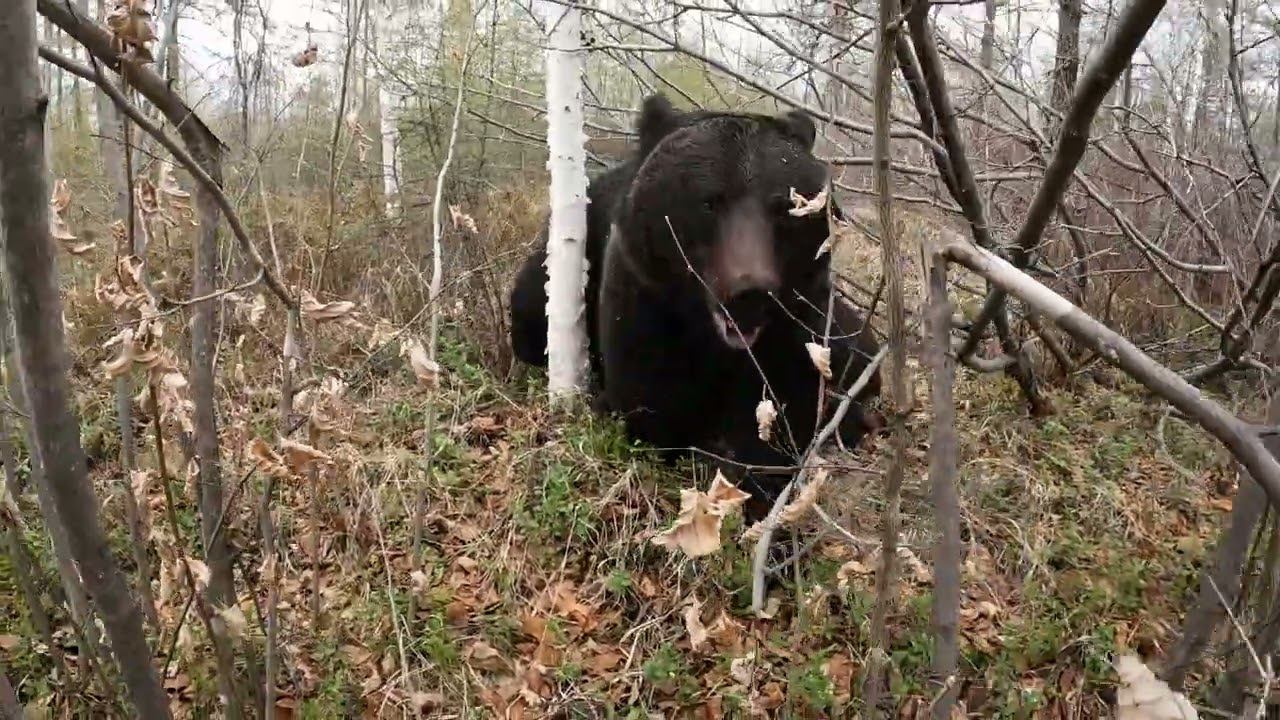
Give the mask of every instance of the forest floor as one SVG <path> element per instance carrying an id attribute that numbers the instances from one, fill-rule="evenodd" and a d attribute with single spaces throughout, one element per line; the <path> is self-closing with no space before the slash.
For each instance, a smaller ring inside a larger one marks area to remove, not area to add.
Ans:
<path id="1" fill-rule="evenodd" d="M 738 516 L 727 517 L 719 552 L 693 560 L 651 542 L 678 515 L 680 488 L 706 489 L 710 479 L 686 467 L 660 468 L 628 445 L 618 423 L 583 411 L 552 413 L 544 403 L 545 383 L 537 372 L 498 381 L 445 317 L 439 390 L 429 390 L 394 352 L 369 355 L 389 329 L 367 316 L 358 327 L 328 322 L 312 340 L 325 373 L 298 403 L 315 418 L 310 441 L 328 456 L 317 471 L 279 483 L 271 504 L 282 550 L 277 583 L 265 582 L 260 527 L 263 486 L 253 439 L 276 447 L 279 318 L 258 325 L 239 312 L 228 315 L 222 429 L 230 541 L 239 551 L 240 622 L 230 625 L 260 660 L 268 586 L 279 592 L 282 677 L 278 717 L 748 717 L 750 707 L 777 717 L 849 717 L 860 693 L 857 680 L 866 663 L 887 443 L 872 438 L 855 461 L 867 467 L 832 478 L 822 503 L 831 516 L 846 519 L 849 535 L 823 534 L 773 591 L 769 618 L 750 615 L 751 551 Z M 1033 421 L 1011 381 L 960 372 L 957 393 L 964 539 L 961 699 L 972 717 L 1104 717 L 1114 655 L 1123 648 L 1158 654 L 1175 635 L 1201 560 L 1234 496 L 1235 472 L 1209 439 L 1146 401 L 1139 389 L 1122 381 L 1049 390 L 1057 415 Z M 903 570 L 891 616 L 892 694 L 906 717 L 923 716 L 930 700 L 930 555 L 934 535 L 927 486 L 928 437 L 927 376 L 915 372 L 921 407 L 908 419 L 912 440 L 903 499 Z M 189 615 L 173 638 L 188 594 L 174 561 L 160 482 L 132 486 L 152 515 L 150 527 L 161 561 L 155 585 L 164 637 L 159 656 L 175 645 L 166 685 L 184 716 L 202 716 L 214 700 L 213 667 L 201 623 Z M 133 572 L 120 497 L 131 488 L 120 468 L 110 387 L 95 374 L 109 352 L 81 338 L 76 374 L 78 391 L 84 433 L 120 563 Z M 0 652 L 23 697 L 34 706 L 84 708 L 93 690 L 68 698 L 49 676 L 50 664 L 26 618 L 9 562 L 0 557 Z M 174 482 L 182 546 L 199 548 L 190 470 Z M 52 568 L 43 534 L 33 522 L 29 538 L 45 568 Z M 420 563 L 413 563 L 418 496 L 424 501 Z M 319 560 L 319 618 L 314 617 L 314 562 Z M 186 468 L 180 449 L 170 447 L 169 468 Z M 70 311 L 69 318 L 82 336 L 90 320 Z M 27 517 L 37 517 L 32 498 L 19 498 Z"/>

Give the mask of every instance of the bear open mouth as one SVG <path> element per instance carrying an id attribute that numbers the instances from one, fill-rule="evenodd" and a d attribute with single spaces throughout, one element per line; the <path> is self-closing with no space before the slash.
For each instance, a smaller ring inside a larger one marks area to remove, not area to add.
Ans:
<path id="1" fill-rule="evenodd" d="M 731 348 L 738 350 L 746 350 L 756 342 L 768 320 L 768 314 L 772 304 L 772 297 L 764 290 L 750 290 L 736 294 L 722 304 L 718 302 L 712 304 L 711 311 L 714 324 L 723 342 Z"/>
<path id="2" fill-rule="evenodd" d="M 744 330 L 730 317 L 718 308 L 713 313 L 714 322 L 721 338 L 729 347 L 739 350 L 744 350 L 750 348 L 758 338 L 762 328 L 758 326 Z"/>

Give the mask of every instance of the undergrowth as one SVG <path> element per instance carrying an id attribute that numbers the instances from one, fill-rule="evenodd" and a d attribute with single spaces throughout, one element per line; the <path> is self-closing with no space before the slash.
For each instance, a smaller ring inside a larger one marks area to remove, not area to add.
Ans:
<path id="1" fill-rule="evenodd" d="M 326 448 L 337 460 L 315 486 L 282 487 L 276 514 L 289 559 L 280 584 L 285 665 L 290 679 L 281 706 L 304 718 L 415 710 L 478 718 L 500 709 L 525 717 L 745 716 L 750 706 L 790 717 L 846 716 L 856 710 L 873 593 L 881 456 L 878 439 L 862 451 L 872 466 L 843 477 L 824 502 L 832 516 L 846 518 L 849 538 L 829 532 L 781 579 L 770 619 L 749 616 L 750 546 L 736 541 L 742 523 L 731 517 L 720 553 L 689 560 L 648 542 L 676 516 L 679 488 L 709 483 L 693 466 L 663 467 L 630 446 L 617 422 L 582 410 L 554 413 L 544 405 L 541 373 L 526 371 L 509 382 L 494 378 L 465 343 L 447 331 L 441 358 L 449 381 L 434 399 L 399 364 L 353 393 L 351 437 Z M 962 619 L 962 697 L 969 712 L 985 717 L 1029 717 L 1061 707 L 1080 717 L 1100 717 L 1113 674 L 1108 662 L 1120 648 L 1157 649 L 1171 637 L 1211 532 L 1230 499 L 1222 464 L 1207 439 L 1176 422 L 1166 422 L 1164 442 L 1154 436 L 1159 417 L 1131 386 L 1115 391 L 1088 385 L 1054 398 L 1060 414 L 1038 424 L 1024 417 L 1016 386 L 963 376 L 959 387 L 964 560 Z M 892 696 L 907 709 L 928 706 L 930 547 L 933 532 L 926 487 L 927 415 L 912 417 L 913 446 L 904 503 L 904 575 L 892 620 Z M 48 661 L 24 615 L 9 563 L 0 564 L 0 632 L 9 671 L 27 698 L 53 697 Z M 253 520 L 261 480 L 253 478 L 234 499 L 233 543 L 251 582 L 261 561 Z M 194 708 L 213 702 L 209 658 L 185 654 L 180 643 L 169 690 Z M 319 522 L 324 631 L 314 633 L 309 615 L 313 524 Z M 273 428 L 272 403 L 250 404 L 232 414 L 231 429 Z M 427 503 L 420 569 L 411 558 L 413 502 L 418 492 Z M 109 457 L 98 459 L 94 475 L 105 498 L 119 490 L 119 469 Z M 242 598 L 250 627 L 245 642 L 262 643 L 256 620 L 264 590 Z M 688 609 L 694 601 L 708 642 L 692 649 Z M 111 413 L 85 414 L 86 432 L 110 435 Z M 188 546 L 197 546 L 195 510 L 180 512 Z M 116 526 L 117 559 L 130 566 L 123 530 Z M 430 412 L 436 413 L 429 462 L 423 432 Z M 42 553 L 46 543 L 34 528 L 28 538 Z"/>

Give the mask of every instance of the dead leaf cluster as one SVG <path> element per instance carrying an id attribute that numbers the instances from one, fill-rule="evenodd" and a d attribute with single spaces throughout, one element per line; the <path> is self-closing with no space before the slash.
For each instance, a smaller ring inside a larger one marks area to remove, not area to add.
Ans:
<path id="1" fill-rule="evenodd" d="M 60 178 L 55 181 L 49 204 L 50 216 L 50 230 L 51 238 L 58 243 L 69 253 L 74 256 L 84 255 L 97 245 L 93 242 L 79 242 L 77 237 L 71 231 L 65 219 L 64 215 L 70 205 L 71 197 L 65 178 Z"/>
<path id="2" fill-rule="evenodd" d="M 678 517 L 672 526 L 653 537 L 652 542 L 672 550 L 679 549 L 690 557 L 700 557 L 716 552 L 721 546 L 720 531 L 724 517 L 739 508 L 750 496 L 727 481 L 718 470 L 708 492 L 686 489 L 681 490 L 681 509 Z"/>
<path id="3" fill-rule="evenodd" d="M 154 62 L 154 58 L 146 44 L 157 39 L 153 24 L 153 19 L 149 0 L 116 0 L 106 16 L 106 23 L 112 34 L 113 47 L 122 54 L 125 59 L 144 64 Z"/>

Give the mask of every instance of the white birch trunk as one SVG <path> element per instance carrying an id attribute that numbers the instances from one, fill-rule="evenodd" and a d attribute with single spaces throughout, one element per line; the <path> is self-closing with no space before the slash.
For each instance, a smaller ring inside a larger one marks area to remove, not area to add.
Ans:
<path id="1" fill-rule="evenodd" d="M 548 362 L 549 392 L 553 401 L 581 390 L 587 367 L 584 290 L 587 270 L 585 257 L 587 182 L 585 167 L 582 93 L 585 52 L 582 47 L 580 10 L 548 3 L 547 15 L 549 32 L 546 68 L 550 186 L 550 214 L 547 268 Z"/>
<path id="2" fill-rule="evenodd" d="M 385 217 L 390 220 L 398 215 L 400 208 L 399 170 L 401 166 L 398 122 L 400 97 L 389 92 L 389 77 L 379 77 L 378 84 L 379 128 L 381 143 L 381 164 L 383 184 Z M 389 60 L 388 48 L 390 35 L 388 31 L 400 27 L 402 12 L 400 3 L 395 0 L 389 0 L 386 14 L 379 13 L 374 30 L 374 42 L 378 44 L 376 49 L 380 54 L 380 64 L 385 65 Z"/>

